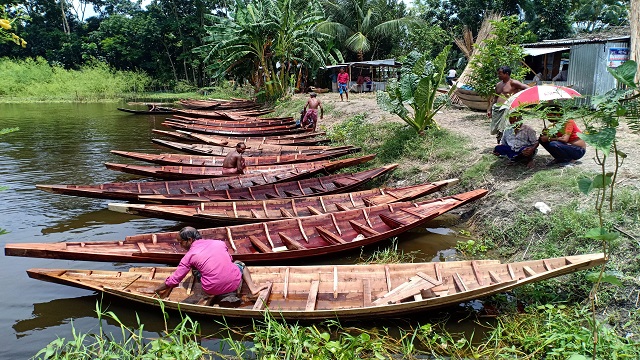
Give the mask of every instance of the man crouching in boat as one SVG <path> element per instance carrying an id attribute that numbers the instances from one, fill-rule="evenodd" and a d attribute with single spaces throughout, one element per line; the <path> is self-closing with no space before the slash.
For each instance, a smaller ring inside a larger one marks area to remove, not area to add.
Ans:
<path id="1" fill-rule="evenodd" d="M 192 227 L 185 227 L 179 231 L 177 238 L 181 246 L 187 250 L 173 274 L 166 279 L 164 283 L 156 288 L 139 289 L 144 293 L 156 293 L 162 297 L 161 293 L 170 288 L 176 287 L 192 269 L 197 270 L 196 277 L 200 278 L 203 291 L 208 294 L 214 296 L 212 303 L 217 303 L 223 306 L 239 305 L 241 300 L 237 295 L 242 286 L 244 280 L 253 296 L 268 286 L 257 287 L 253 282 L 249 271 L 241 261 L 234 262 L 224 241 L 203 239 L 199 231 Z"/>
<path id="2" fill-rule="evenodd" d="M 222 169 L 222 173 L 226 175 L 243 174 L 246 167 L 244 158 L 242 156 L 246 149 L 245 143 L 241 142 L 236 145 L 235 150 L 226 155 L 223 164 Z"/>

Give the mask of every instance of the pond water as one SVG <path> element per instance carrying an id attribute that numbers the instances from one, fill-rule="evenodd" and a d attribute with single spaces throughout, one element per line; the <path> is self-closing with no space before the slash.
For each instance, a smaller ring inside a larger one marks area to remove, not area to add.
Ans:
<path id="1" fill-rule="evenodd" d="M 110 149 L 154 153 L 171 152 L 152 143 L 152 128 L 162 128 L 163 116 L 145 116 L 126 114 L 115 109 L 125 104 L 99 104 L 0 104 L 0 128 L 20 127 L 20 131 L 0 136 L 0 186 L 9 187 L 0 193 L 0 227 L 10 233 L 0 236 L 0 244 L 20 242 L 39 242 L 115 240 L 138 233 L 179 230 L 181 223 L 140 217 L 108 211 L 106 205 L 113 201 L 52 194 L 35 189 L 35 184 L 91 184 L 132 180 L 140 177 L 106 170 L 104 162 L 134 162 L 111 154 Z M 90 291 L 29 279 L 25 271 L 30 268 L 117 269 L 125 270 L 136 264 L 84 262 L 2 256 L 0 268 L 0 359 L 22 359 L 30 357 L 58 337 L 71 338 L 71 324 L 79 332 L 98 332 L 98 323 L 95 308 L 100 296 Z M 423 230 L 403 235 L 398 242 L 398 249 L 407 253 L 420 252 L 415 258 L 426 261 L 437 261 L 454 256 L 457 238 L 436 229 L 433 233 Z M 104 307 L 115 312 L 126 325 L 136 326 L 136 312 L 150 334 L 162 332 L 165 326 L 160 309 L 142 307 L 111 299 L 104 299 Z M 361 255 L 357 250 L 344 257 L 323 258 L 323 263 L 354 263 Z M 202 322 L 204 335 L 215 335 L 220 328 L 214 319 L 197 319 Z M 104 329 L 108 332 L 119 333 L 119 328 L 111 320 Z M 446 222 L 429 224 L 433 228 L 447 227 Z M 217 349 L 216 340 L 209 340 L 206 346 Z M 360 322 L 359 327 L 376 326 L 372 323 Z M 367 249 L 361 256 L 366 257 L 375 249 Z M 171 320 L 175 323 L 179 315 L 172 313 Z M 422 323 L 429 320 L 423 313 Z M 238 326 L 251 324 L 239 321 Z M 390 321 L 395 324 L 406 323 Z"/>

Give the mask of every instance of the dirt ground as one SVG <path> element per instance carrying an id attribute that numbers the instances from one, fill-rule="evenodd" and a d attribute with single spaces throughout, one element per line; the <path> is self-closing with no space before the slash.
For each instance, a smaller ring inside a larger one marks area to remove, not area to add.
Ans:
<path id="1" fill-rule="evenodd" d="M 535 201 L 543 201 L 552 208 L 563 201 L 563 194 L 540 193 L 534 195 L 525 204 L 509 200 L 509 193 L 517 188 L 536 172 L 554 170 L 568 176 L 576 176 L 576 172 L 566 168 L 555 167 L 551 169 L 545 165 L 553 158 L 540 146 L 532 170 L 520 165 L 508 166 L 507 161 L 496 158 L 497 163 L 481 184 L 476 184 L 491 191 L 476 211 L 476 215 L 487 215 L 496 217 L 495 221 L 500 221 L 515 209 L 534 209 Z M 443 128 L 462 135 L 469 139 L 473 152 L 467 164 L 471 165 L 480 161 L 483 155 L 490 154 L 496 144 L 495 136 L 489 134 L 489 120 L 484 113 L 470 110 L 468 108 L 455 107 L 442 110 L 436 117 L 437 123 Z M 350 100 L 341 102 L 338 93 L 326 93 L 317 95 L 328 111 L 319 124 L 328 128 L 354 115 L 364 113 L 368 122 L 389 121 L 403 121 L 398 117 L 382 110 L 376 104 L 375 94 L 350 94 Z M 632 133 L 625 123 L 619 127 L 618 138 L 618 148 L 629 155 L 619 172 L 617 183 L 623 186 L 630 186 L 640 189 L 640 135 Z M 586 154 L 575 167 L 591 174 L 596 174 L 599 169 L 595 161 L 595 149 L 588 147 Z M 539 132 L 543 127 L 542 121 L 532 121 L 528 123 Z M 305 99 L 307 95 L 299 94 L 296 98 Z M 498 166 L 503 162 L 505 166 Z"/>

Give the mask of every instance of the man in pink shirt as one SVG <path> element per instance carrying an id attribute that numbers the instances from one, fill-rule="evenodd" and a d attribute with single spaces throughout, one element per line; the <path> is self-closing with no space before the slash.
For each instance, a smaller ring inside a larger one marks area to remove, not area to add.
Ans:
<path id="1" fill-rule="evenodd" d="M 350 79 L 349 75 L 350 74 L 346 73 L 344 66 L 342 69 L 341 67 L 337 78 L 338 84 L 338 89 L 341 99 L 342 102 L 343 100 L 343 93 L 346 94 L 346 98 L 348 102 L 348 83 Z"/>
<path id="2" fill-rule="evenodd" d="M 202 239 L 201 235 L 194 227 L 184 227 L 178 234 L 177 239 L 182 247 L 188 250 L 172 275 L 167 278 L 163 284 L 154 289 L 144 292 L 160 293 L 170 288 L 176 287 L 192 269 L 198 270 L 203 290 L 207 294 L 215 296 L 214 301 L 234 304 L 242 301 L 235 295 L 242 285 L 242 279 L 246 282 L 252 294 L 256 294 L 267 286 L 258 287 L 253 282 L 249 271 L 240 261 L 234 263 L 225 242 L 217 240 Z"/>

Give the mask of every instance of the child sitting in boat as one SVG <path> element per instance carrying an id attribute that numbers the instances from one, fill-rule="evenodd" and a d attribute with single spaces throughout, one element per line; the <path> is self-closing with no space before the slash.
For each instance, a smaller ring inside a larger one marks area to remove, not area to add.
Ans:
<path id="1" fill-rule="evenodd" d="M 200 279 L 203 291 L 208 294 L 214 296 L 213 302 L 225 306 L 239 305 L 241 299 L 237 296 L 242 286 L 244 280 L 249 288 L 250 294 L 255 295 L 267 286 L 259 287 L 253 282 L 249 271 L 243 263 L 238 261 L 233 262 L 225 242 L 218 240 L 203 239 L 198 230 L 189 226 L 181 229 L 178 234 L 177 239 L 181 246 L 187 250 L 173 274 L 166 279 L 164 283 L 156 288 L 141 289 L 140 292 L 161 294 L 168 289 L 178 286 L 188 273 L 193 269 L 197 271 L 196 276 Z"/>

